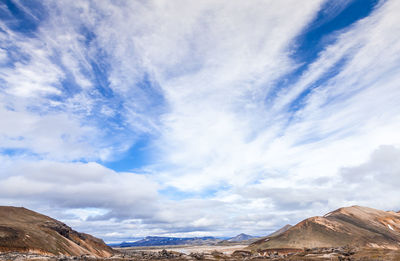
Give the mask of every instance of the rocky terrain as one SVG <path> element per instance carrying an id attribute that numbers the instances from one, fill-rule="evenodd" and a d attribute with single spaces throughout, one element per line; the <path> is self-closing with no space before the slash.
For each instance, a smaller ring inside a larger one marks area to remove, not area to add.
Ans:
<path id="1" fill-rule="evenodd" d="M 63 223 L 46 216 L 24 208 L 12 207 L 8 207 L 0 206 L 0 252 L 21 252 L 45 255 L 57 255 L 75 256 L 88 255 L 96 257 L 109 257 L 113 254 L 113 250 L 105 244 L 102 240 L 87 234 L 78 232 L 72 229 Z"/>
<path id="2" fill-rule="evenodd" d="M 309 218 L 292 227 L 286 226 L 276 232 L 249 245 L 221 245 L 215 244 L 211 246 L 202 245 L 196 246 L 191 245 L 150 247 L 131 247 L 112 249 L 105 245 L 103 241 L 87 234 L 76 232 L 66 225 L 56 220 L 24 208 L 6 207 L 0 207 L 0 260 L 55 260 L 59 261 L 76 260 L 187 260 L 337 260 L 400 260 L 400 213 L 389 211 L 383 211 L 364 207 L 355 206 L 339 209 L 329 213 L 322 217 L 315 217 Z M 239 239 L 245 238 L 240 235 Z"/>
<path id="3" fill-rule="evenodd" d="M 370 261 L 375 260 L 396 261 L 400 260 L 400 251 L 387 249 L 365 248 L 338 247 L 336 248 L 325 248 L 299 249 L 269 249 L 258 252 L 243 250 L 237 250 L 230 254 L 223 253 L 218 251 L 206 252 L 195 252 L 187 254 L 173 251 L 162 250 L 158 251 L 135 251 L 127 253 L 117 253 L 111 257 L 105 258 L 97 258 L 93 256 L 86 255 L 70 257 L 72 256 L 58 256 L 11 252 L 0 254 L 0 260 L 14 261 L 25 260 L 62 261 L 75 260 L 98 261 L 125 261 L 162 260 L 181 261 L 186 260 L 193 261 L 198 260 L 213 261 L 260 260 L 276 260 L 319 261 L 323 260 L 354 261 Z"/>
<path id="4" fill-rule="evenodd" d="M 278 248 L 294 248 L 337 247 L 346 246 L 359 247 L 380 248 L 400 250 L 400 214 L 392 211 L 383 211 L 365 207 L 354 206 L 352 207 L 340 208 L 321 217 L 314 217 L 304 220 L 280 234 L 266 237 L 259 240 L 250 245 L 249 249 L 255 250 L 259 249 Z"/>

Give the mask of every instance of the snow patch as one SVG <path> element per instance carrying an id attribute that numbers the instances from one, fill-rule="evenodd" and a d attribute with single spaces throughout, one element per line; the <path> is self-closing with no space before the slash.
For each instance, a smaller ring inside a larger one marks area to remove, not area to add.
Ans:
<path id="1" fill-rule="evenodd" d="M 333 213 L 327 213 L 327 214 L 322 217 L 327 217 L 331 215 Z"/>
<path id="2" fill-rule="evenodd" d="M 394 230 L 391 225 L 388 224 L 387 227 L 388 225 L 389 229 L 393 230 L 394 232 Z"/>

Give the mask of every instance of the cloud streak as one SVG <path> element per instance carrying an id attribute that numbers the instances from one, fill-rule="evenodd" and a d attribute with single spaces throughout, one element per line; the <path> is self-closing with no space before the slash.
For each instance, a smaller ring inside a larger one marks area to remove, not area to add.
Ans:
<path id="1" fill-rule="evenodd" d="M 397 203 L 385 200 L 381 191 L 385 190 L 396 198 L 397 190 L 379 179 L 395 179 L 397 167 L 387 169 L 384 164 L 395 165 L 400 139 L 398 134 L 400 109 L 399 102 L 400 28 L 397 16 L 400 6 L 397 1 L 367 1 L 359 13 L 355 13 L 358 2 L 331 4 L 324 1 L 283 1 L 230 2 L 203 1 L 190 4 L 184 1 L 134 1 L 123 3 L 84 1 L 49 1 L 30 5 L 16 1 L 13 8 L 2 2 L 0 10 L 6 19 L 0 20 L 0 85 L 0 104 L 1 190 L 0 199 L 3 204 L 25 204 L 55 215 L 108 240 L 120 240 L 148 235 L 231 235 L 238 232 L 264 234 L 280 226 L 348 204 L 362 204 L 380 208 L 398 208 Z M 355 190 L 374 181 L 378 184 L 369 197 Z M 128 165 L 124 171 L 112 170 L 113 162 Z M 343 12 L 353 16 L 347 22 L 341 21 Z M 93 231 L 96 226 L 104 228 L 99 232 Z M 28 28 L 17 27 L 25 21 Z M 59 214 L 45 206 L 53 206 Z"/>

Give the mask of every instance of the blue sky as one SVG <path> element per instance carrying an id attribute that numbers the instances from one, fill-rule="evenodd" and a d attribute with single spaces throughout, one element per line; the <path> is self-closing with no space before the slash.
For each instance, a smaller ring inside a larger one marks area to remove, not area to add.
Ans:
<path id="1" fill-rule="evenodd" d="M 262 236 L 288 223 L 293 224 L 308 216 L 321 215 L 337 207 L 357 204 L 384 209 L 398 209 L 399 162 L 400 92 L 399 86 L 400 54 L 399 2 L 370 0 L 336 1 L 313 0 L 301 3 L 295 0 L 275 1 L 203 1 L 190 4 L 182 0 L 117 2 L 109 1 L 34 1 L 8 0 L 0 3 L 0 194 L 0 204 L 25 206 L 63 220 L 75 228 L 103 238 L 108 242 L 128 240 L 148 235 L 193 236 L 230 236 L 243 232 Z"/>

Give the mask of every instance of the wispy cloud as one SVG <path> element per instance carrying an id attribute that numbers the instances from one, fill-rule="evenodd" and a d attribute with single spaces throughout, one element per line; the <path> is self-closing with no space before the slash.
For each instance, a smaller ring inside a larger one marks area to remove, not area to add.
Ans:
<path id="1" fill-rule="evenodd" d="M 85 1 L 47 1 L 30 4 L 15 0 L 12 6 L 1 3 L 0 38 L 0 104 L 1 190 L 1 203 L 29 204 L 41 210 L 51 212 L 46 206 L 56 207 L 66 220 L 79 227 L 86 218 L 87 231 L 100 224 L 104 231 L 96 235 L 120 239 L 151 234 L 230 234 L 242 230 L 256 234 L 347 204 L 367 204 L 362 193 L 350 193 L 342 182 L 351 181 L 349 187 L 355 190 L 370 179 L 386 176 L 391 180 L 397 168 L 388 172 L 376 155 L 393 159 L 399 156 L 394 152 L 399 145 L 400 105 L 399 101 L 400 35 L 398 1 L 339 1 L 334 4 L 324 1 L 255 1 L 211 1 L 191 2 L 175 1 L 133 1 L 121 3 Z M 119 173 L 103 166 L 114 160 L 128 162 L 144 153 L 148 159 L 134 170 Z M 371 190 L 371 206 L 396 209 L 396 202 L 385 201 L 379 189 Z M 385 190 L 395 196 L 398 191 L 385 184 Z M 21 190 L 26 184 L 31 184 L 32 190 Z M 377 173 L 368 178 L 361 173 Z M 60 182 L 70 185 L 59 189 Z M 360 177 L 360 183 L 355 182 L 353 177 Z"/>

